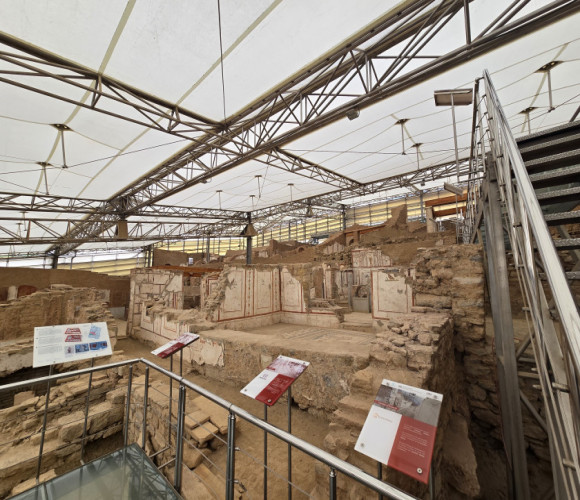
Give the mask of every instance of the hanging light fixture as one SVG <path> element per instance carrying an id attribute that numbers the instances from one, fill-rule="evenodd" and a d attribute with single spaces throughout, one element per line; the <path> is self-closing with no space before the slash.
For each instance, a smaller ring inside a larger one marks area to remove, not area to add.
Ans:
<path id="1" fill-rule="evenodd" d="M 406 155 L 405 148 L 405 140 L 404 142 L 405 133 L 404 126 L 408 119 L 400 119 L 395 123 L 400 125 L 401 129 L 402 149 L 402 155 Z"/>

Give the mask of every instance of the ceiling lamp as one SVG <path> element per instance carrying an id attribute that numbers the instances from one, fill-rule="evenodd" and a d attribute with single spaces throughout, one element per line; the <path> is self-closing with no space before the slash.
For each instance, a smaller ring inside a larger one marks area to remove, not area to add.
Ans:
<path id="1" fill-rule="evenodd" d="M 473 89 L 467 88 L 468 89 L 439 90 L 434 92 L 434 97 L 436 106 L 451 106 L 452 113 L 454 146 L 455 152 L 457 181 L 459 179 L 459 171 L 460 173 L 457 136 L 455 110 L 455 106 L 464 106 L 472 104 L 473 100 Z"/>
<path id="2" fill-rule="evenodd" d="M 254 227 L 252 223 L 250 221 L 244 228 L 240 234 L 240 236 L 251 237 L 257 236 L 258 234 Z"/>
<path id="3" fill-rule="evenodd" d="M 346 117 L 351 121 L 359 117 L 360 116 L 360 112 L 359 108 L 355 107 L 346 112 Z"/>

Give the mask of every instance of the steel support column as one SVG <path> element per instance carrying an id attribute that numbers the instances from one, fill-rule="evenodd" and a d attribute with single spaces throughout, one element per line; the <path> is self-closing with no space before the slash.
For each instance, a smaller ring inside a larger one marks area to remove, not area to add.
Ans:
<path id="1" fill-rule="evenodd" d="M 511 305 L 510 301 L 508 273 L 500 204 L 500 198 L 497 181 L 494 179 L 487 182 L 487 197 L 484 202 L 484 216 L 486 232 L 486 250 L 488 266 L 488 284 L 492 311 L 497 359 L 497 371 L 500 393 L 501 413 L 508 466 L 508 474 L 511 497 L 520 500 L 529 500 L 530 496 L 524 436 L 523 429 L 514 341 Z"/>

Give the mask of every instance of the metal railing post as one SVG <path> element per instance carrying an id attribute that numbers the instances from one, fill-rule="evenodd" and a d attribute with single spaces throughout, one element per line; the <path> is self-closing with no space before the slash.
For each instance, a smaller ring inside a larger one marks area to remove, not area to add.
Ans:
<path id="1" fill-rule="evenodd" d="M 337 496 L 336 479 L 336 472 L 334 468 L 330 468 L 329 479 L 329 499 L 332 500 L 336 500 Z"/>
<path id="2" fill-rule="evenodd" d="M 148 396 L 149 374 L 149 366 L 146 366 L 145 371 L 144 394 L 143 412 L 142 431 L 142 449 L 145 449 L 146 443 L 147 428 L 146 425 L 147 421 L 148 401 Z"/>
<path id="3" fill-rule="evenodd" d="M 87 429 L 88 413 L 90 398 L 91 387 L 92 385 L 93 371 L 89 375 L 89 380 L 86 398 L 85 405 L 85 412 L 84 419 L 83 432 L 81 444 L 81 463 L 85 464 L 84 463 L 84 454 L 86 435 Z M 95 358 L 91 358 L 91 368 L 95 367 L 94 366 Z"/>
<path id="4" fill-rule="evenodd" d="M 179 384 L 178 407 L 176 437 L 176 454 L 175 463 L 174 486 L 177 492 L 181 492 L 182 471 L 183 449 L 183 436 L 185 412 L 186 389 L 184 385 Z"/>
<path id="5" fill-rule="evenodd" d="M 132 363 L 129 367 L 128 384 L 126 399 L 125 417 L 124 434 L 124 446 L 126 447 L 128 444 L 129 422 L 130 405 L 132 384 L 132 375 L 133 367 Z"/>
<path id="6" fill-rule="evenodd" d="M 227 450 L 226 484 L 226 500 L 233 500 L 234 496 L 235 466 L 235 427 L 236 415 L 230 412 L 228 418 Z"/>
<path id="7" fill-rule="evenodd" d="M 46 427 L 49 402 L 51 385 L 51 379 L 48 380 L 47 386 L 47 390 L 46 394 L 44 414 L 43 419 L 43 423 L 41 431 L 41 437 L 39 449 L 39 454 L 37 464 L 36 479 L 37 485 L 39 479 L 41 468 L 42 458 L 45 436 Z M 53 365 L 50 365 L 49 372 L 49 378 L 52 374 L 53 370 Z"/>

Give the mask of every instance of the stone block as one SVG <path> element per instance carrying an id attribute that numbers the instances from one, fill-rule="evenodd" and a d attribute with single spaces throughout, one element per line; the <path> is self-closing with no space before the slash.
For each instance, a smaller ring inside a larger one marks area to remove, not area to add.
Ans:
<path id="1" fill-rule="evenodd" d="M 202 410 L 196 410 L 186 414 L 184 424 L 187 429 L 193 429 L 209 421 L 210 420 L 210 416 Z"/>
<path id="2" fill-rule="evenodd" d="M 476 385 L 470 385 L 467 389 L 468 395 L 471 401 L 472 400 L 481 401 L 485 401 L 487 397 L 487 394 L 485 390 L 480 387 Z"/>
<path id="3" fill-rule="evenodd" d="M 119 388 L 112 391 L 109 391 L 106 396 L 106 400 L 110 402 L 112 404 L 124 404 L 127 393 L 127 390 L 123 388 Z"/>
<path id="4" fill-rule="evenodd" d="M 501 419 L 499 415 L 490 410 L 480 409 L 473 410 L 473 414 L 477 419 L 486 424 L 490 426 L 495 428 L 499 428 L 501 424 Z"/>
<path id="5" fill-rule="evenodd" d="M 45 441 L 51 440 L 56 438 L 58 436 L 59 432 L 59 428 L 55 427 L 47 429 L 46 428 L 45 435 Z M 38 432 L 32 436 L 30 440 L 31 443 L 35 446 L 40 444 L 41 438 L 41 432 Z"/>
<path id="6" fill-rule="evenodd" d="M 425 307 L 431 307 L 435 309 L 448 309 L 452 307 L 452 298 L 448 296 L 442 296 L 422 293 L 418 293 L 415 297 L 415 302 L 416 306 Z"/>
<path id="7" fill-rule="evenodd" d="M 13 405 L 15 406 L 25 402 L 26 401 L 34 397 L 34 391 L 24 391 L 18 393 L 14 395 L 14 400 Z M 37 402 L 35 401 L 34 405 Z"/>
<path id="8" fill-rule="evenodd" d="M 485 329 L 483 326 L 475 325 L 471 325 L 469 328 L 462 329 L 461 333 L 465 340 L 480 341 L 485 338 Z M 467 347 L 467 342 L 466 345 Z"/>
<path id="9" fill-rule="evenodd" d="M 453 279 L 453 285 L 461 287 L 470 286 L 483 286 L 484 281 L 482 276 L 454 276 Z M 483 293 L 482 289 L 480 293 Z"/>
<path id="10" fill-rule="evenodd" d="M 407 346 L 407 367 L 411 370 L 426 370 L 430 368 L 432 363 L 432 358 L 434 350 L 431 346 L 417 345 L 413 344 Z"/>
<path id="11" fill-rule="evenodd" d="M 218 429 L 221 434 L 227 433 L 228 419 L 229 414 L 228 411 L 209 400 L 200 396 L 193 400 L 195 406 L 210 416 L 211 423 Z"/>
<path id="12" fill-rule="evenodd" d="M 473 498 L 478 496 L 480 492 L 480 487 L 477 475 L 477 463 L 474 450 L 468 434 L 468 425 L 464 418 L 456 413 L 452 413 L 449 424 L 445 432 L 443 455 L 443 467 L 445 471 L 445 477 L 455 489 L 467 498 Z"/>
<path id="13" fill-rule="evenodd" d="M 35 477 L 30 479 L 19 484 L 13 488 L 11 492 L 11 496 L 14 496 L 23 492 L 37 485 Z M 38 484 L 41 484 L 57 476 L 54 469 L 52 469 L 40 475 L 39 478 Z"/>
<path id="14" fill-rule="evenodd" d="M 204 459 L 204 456 L 202 451 L 188 444 L 185 444 L 183 452 L 183 462 L 189 469 L 193 469 L 202 463 Z"/>
<path id="15" fill-rule="evenodd" d="M 84 420 L 72 422 L 61 427 L 59 435 L 60 439 L 65 442 L 70 442 L 78 438 L 82 437 L 84 425 Z"/>
<path id="16" fill-rule="evenodd" d="M 417 338 L 420 344 L 426 346 L 430 346 L 432 343 L 432 338 L 431 334 L 425 333 L 423 334 L 419 334 Z"/>
<path id="17" fill-rule="evenodd" d="M 201 426 L 199 426 L 187 433 L 194 440 L 200 445 L 202 445 L 214 438 L 220 430 L 210 422 L 207 422 Z"/>

